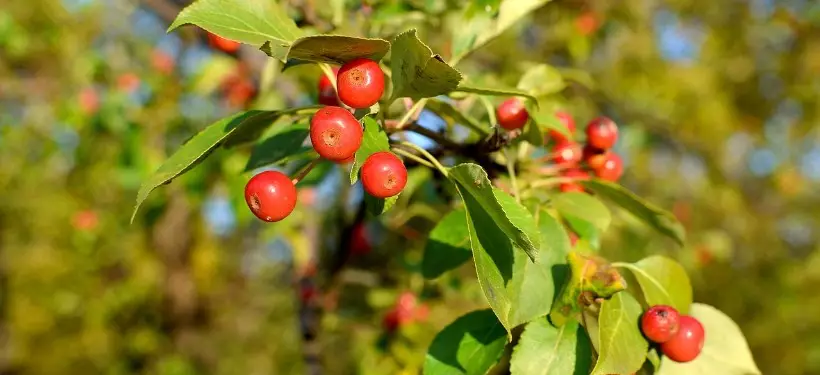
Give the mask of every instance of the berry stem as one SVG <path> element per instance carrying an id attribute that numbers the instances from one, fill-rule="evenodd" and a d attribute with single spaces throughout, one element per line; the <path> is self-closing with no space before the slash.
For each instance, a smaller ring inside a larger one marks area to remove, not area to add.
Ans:
<path id="1" fill-rule="evenodd" d="M 491 102 L 484 96 L 479 96 L 479 100 L 481 101 L 485 108 L 489 118 L 490 125 L 494 128 L 498 126 L 497 120 L 495 112 L 495 108 Z"/>
<path id="2" fill-rule="evenodd" d="M 550 187 L 564 183 L 568 183 L 577 181 L 579 179 L 567 177 L 553 177 L 555 178 L 550 178 L 539 180 L 534 181 L 529 184 L 528 188 L 531 189 L 547 187 Z"/>
<path id="3" fill-rule="evenodd" d="M 403 116 L 399 121 L 393 129 L 397 131 L 403 129 L 406 124 L 408 124 L 411 118 L 417 118 L 420 113 L 423 109 L 427 102 L 428 98 L 422 98 L 413 105 Z"/>
<path id="4" fill-rule="evenodd" d="M 406 147 L 408 147 L 419 153 L 429 160 L 444 176 L 448 176 L 447 170 L 436 158 L 423 148 L 413 143 L 409 142 L 401 142 L 397 144 Z"/>
<path id="5" fill-rule="evenodd" d="M 408 158 L 418 163 L 426 166 L 429 168 L 435 168 L 435 166 L 426 160 L 421 158 L 416 155 L 401 148 L 397 147 L 394 147 L 392 150 L 396 153 Z M 396 145 L 397 146 L 401 145 Z"/>
<path id="6" fill-rule="evenodd" d="M 295 185 L 310 173 L 313 168 L 321 161 L 321 158 L 317 158 L 313 160 L 300 170 L 292 180 L 293 184 Z"/>
<path id="7" fill-rule="evenodd" d="M 514 153 L 508 148 L 503 151 L 505 151 L 505 155 L 507 171 L 510 179 L 512 191 L 515 198 L 518 203 L 520 203 L 520 195 L 516 175 L 514 166 L 515 162 L 514 157 L 513 159 Z"/>

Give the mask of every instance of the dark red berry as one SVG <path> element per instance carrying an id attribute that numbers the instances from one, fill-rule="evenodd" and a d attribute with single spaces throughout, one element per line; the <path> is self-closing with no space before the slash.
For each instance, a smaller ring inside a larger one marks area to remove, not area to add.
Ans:
<path id="1" fill-rule="evenodd" d="M 579 144 L 571 141 L 567 141 L 558 144 L 553 148 L 552 155 L 553 162 L 560 165 L 574 165 L 580 162 L 582 155 L 582 150 Z"/>
<path id="2" fill-rule="evenodd" d="M 513 130 L 522 128 L 527 122 L 529 118 L 529 115 L 522 101 L 517 98 L 509 98 L 501 103 L 496 110 L 496 116 L 498 124 L 503 128 L 507 130 Z"/>
<path id="3" fill-rule="evenodd" d="M 688 362 L 694 360 L 699 355 L 703 348 L 705 340 L 705 330 L 701 323 L 696 319 L 690 316 L 680 316 L 678 333 L 660 346 L 662 353 L 670 359 L 677 362 Z"/>
<path id="4" fill-rule="evenodd" d="M 615 182 L 619 180 L 623 173 L 623 163 L 621 158 L 616 152 L 608 152 L 602 165 L 598 168 L 594 170 L 598 177 L 604 180 Z"/>
<path id="5" fill-rule="evenodd" d="M 377 103 L 384 91 L 384 74 L 377 62 L 368 59 L 360 58 L 346 63 L 341 67 L 337 74 L 337 86 L 339 99 L 347 106 L 358 109 L 367 108 Z"/>
<path id="6" fill-rule="evenodd" d="M 362 255 L 369 253 L 371 250 L 370 240 L 369 239 L 366 231 L 366 227 L 361 223 L 357 223 L 352 230 L 350 244 L 350 250 L 351 254 Z"/>
<path id="7" fill-rule="evenodd" d="M 315 113 L 310 122 L 310 137 L 313 147 L 320 156 L 326 159 L 337 162 L 342 162 L 354 156 L 361 144 L 363 133 L 362 126 L 350 112 L 340 107 L 330 106 L 326 106 Z"/>
<path id="8" fill-rule="evenodd" d="M 582 156 L 583 161 L 592 169 L 595 170 L 601 168 L 606 160 L 609 152 L 608 150 L 601 150 L 594 147 L 588 144 L 586 144 L 583 149 Z"/>
<path id="9" fill-rule="evenodd" d="M 565 111 L 559 111 L 555 113 L 555 117 L 559 120 L 568 131 L 569 135 L 573 135 L 576 129 L 575 121 L 572 117 L 572 115 Z M 559 131 L 554 130 L 550 130 L 549 133 L 550 137 L 556 142 L 559 143 L 566 142 L 572 139 L 567 137 Z"/>
<path id="10" fill-rule="evenodd" d="M 669 341 L 672 337 L 678 333 L 680 316 L 677 310 L 670 306 L 664 305 L 655 305 L 644 313 L 641 320 L 641 329 L 647 339 L 657 343 L 663 343 Z"/>
<path id="11" fill-rule="evenodd" d="M 589 178 L 589 174 L 587 172 L 577 168 L 573 168 L 565 170 L 561 173 L 561 177 L 570 178 L 574 180 L 585 180 Z M 583 192 L 585 191 L 582 185 L 574 181 L 570 182 L 565 182 L 560 184 L 559 188 L 561 192 Z"/>
<path id="12" fill-rule="evenodd" d="M 602 116 L 592 120 L 587 126 L 586 130 L 587 140 L 588 144 L 598 149 L 606 150 L 614 146 L 618 137 L 618 127 L 611 119 Z"/>
<path id="13" fill-rule="evenodd" d="M 326 74 L 321 74 L 318 84 L 318 103 L 323 105 L 330 106 L 339 106 L 341 105 L 335 90 L 332 83 L 330 79 Z M 334 75 L 338 75 L 339 67 L 334 67 L 333 69 Z"/>
<path id="14" fill-rule="evenodd" d="M 272 222 L 276 222 L 281 220 L 288 216 L 294 209 L 297 201 L 297 191 L 291 179 L 283 173 L 275 171 L 264 171 L 252 177 L 246 185 L 244 194 L 246 202 L 253 214 L 263 221 Z"/>
<path id="15" fill-rule="evenodd" d="M 366 192 L 372 196 L 378 198 L 387 198 L 399 194 L 405 186 L 407 181 L 407 171 L 401 160 L 393 154 L 389 152 L 378 152 L 369 156 L 364 163 L 361 169 L 361 174 L 363 186 Z"/>
<path id="16" fill-rule="evenodd" d="M 208 32 L 207 35 L 209 43 L 211 46 L 220 50 L 227 53 L 232 53 L 237 51 L 240 47 L 240 43 L 238 42 L 223 38 L 215 34 Z"/>

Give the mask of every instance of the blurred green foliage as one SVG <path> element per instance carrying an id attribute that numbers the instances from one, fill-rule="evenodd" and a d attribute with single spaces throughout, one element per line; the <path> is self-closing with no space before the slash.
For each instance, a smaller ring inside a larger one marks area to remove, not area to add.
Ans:
<path id="1" fill-rule="evenodd" d="M 211 49 L 192 27 L 172 36 L 164 33 L 176 1 L 35 0 L 0 4 L 0 374 L 104 373 L 109 374 L 284 374 L 304 372 L 298 279 L 312 268 L 331 266 L 342 250 L 337 237 L 353 218 L 343 171 L 332 166 L 315 172 L 316 187 L 303 190 L 301 207 L 288 221 L 264 226 L 253 220 L 242 199 L 248 149 L 222 151 L 150 198 L 132 226 L 128 223 L 137 188 L 174 148 L 203 126 L 244 106 L 271 109 L 313 103 L 318 68 L 298 65 L 281 74 L 259 51 L 240 51 L 239 60 Z M 606 257 L 632 262 L 648 254 L 665 254 L 685 263 L 695 288 L 695 299 L 719 307 L 741 325 L 763 373 L 804 374 L 820 372 L 820 298 L 813 294 L 819 275 L 817 188 L 820 177 L 820 5 L 805 1 L 624 0 L 615 2 L 555 0 L 460 62 L 458 68 L 473 81 L 514 86 L 527 66 L 543 62 L 557 66 L 568 86 L 549 105 L 569 107 L 580 124 L 603 112 L 618 121 L 624 132 L 617 149 L 627 160 L 626 186 L 661 206 L 671 209 L 687 227 L 687 244 L 680 248 L 618 211 L 601 246 Z M 395 215 L 366 222 L 372 252 L 352 258 L 335 280 L 320 280 L 323 311 L 317 342 L 325 374 L 418 374 L 433 334 L 465 312 L 487 307 L 470 265 L 426 283 L 419 272 L 425 235 L 447 208 L 430 183 L 421 183 L 412 200 L 400 198 Z M 354 35 L 363 26 L 384 37 L 417 26 L 422 39 L 448 59 L 450 35 L 461 26 L 457 1 L 315 1 L 289 1 L 291 15 L 302 25 Z M 416 292 L 430 309 L 428 317 L 387 338 L 380 321 L 404 290 Z M 341 2 L 352 12 L 336 12 Z M 248 81 L 259 91 L 251 96 Z"/>

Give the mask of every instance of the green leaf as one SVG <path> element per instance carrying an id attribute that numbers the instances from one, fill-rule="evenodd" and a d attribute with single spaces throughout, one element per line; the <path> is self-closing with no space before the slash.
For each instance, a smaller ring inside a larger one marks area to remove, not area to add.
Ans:
<path id="1" fill-rule="evenodd" d="M 354 161 L 350 171 L 350 183 L 353 184 L 358 180 L 358 176 L 362 165 L 370 155 L 377 152 L 386 151 L 390 151 L 389 140 L 387 134 L 377 121 L 369 116 L 362 118 L 363 127 L 364 125 L 362 144 L 355 154 Z"/>
<path id="2" fill-rule="evenodd" d="M 276 2 L 267 0 L 197 0 L 182 10 L 168 29 L 169 32 L 184 24 L 193 24 L 222 37 L 259 47 L 267 44 L 270 55 L 284 61 L 291 43 L 303 36 L 303 32 L 297 27 L 295 23 Z"/>
<path id="3" fill-rule="evenodd" d="M 500 359 L 507 341 L 504 329 L 490 309 L 471 312 L 459 318 L 439 332 L 433 340 L 426 356 L 423 371 L 423 375 L 484 375 Z"/>
<path id="4" fill-rule="evenodd" d="M 570 229 L 577 234 L 579 239 L 584 241 L 589 245 L 590 249 L 596 251 L 600 250 L 600 230 L 591 223 L 573 216 L 567 215 L 564 218 Z"/>
<path id="5" fill-rule="evenodd" d="M 372 214 L 377 216 L 382 214 L 386 212 L 392 208 L 396 203 L 399 197 L 399 195 L 394 196 L 383 199 L 370 196 L 369 194 L 365 194 L 364 197 L 366 207 L 368 211 Z"/>
<path id="6" fill-rule="evenodd" d="M 268 126 L 283 112 L 273 111 L 255 111 L 241 112 L 213 123 L 198 133 L 184 144 L 159 167 L 148 180 L 143 183 L 138 191 L 136 203 L 131 218 L 132 223 L 140 206 L 154 189 L 162 185 L 169 183 L 175 178 L 189 170 L 203 160 L 212 152 L 223 143 L 229 141 L 233 134 L 255 128 L 263 128 Z"/>
<path id="7" fill-rule="evenodd" d="M 545 319 L 539 319 L 528 323 L 518 343 L 514 349 L 511 360 L 511 375 L 564 375 L 587 375 L 592 367 L 592 351 L 589 340 L 582 327 L 576 321 L 558 328 L 553 326 Z"/>
<path id="8" fill-rule="evenodd" d="M 605 232 L 611 221 L 611 214 L 604 204 L 594 197 L 588 194 L 580 192 L 571 192 L 567 193 L 562 193 L 554 196 L 553 205 L 563 217 L 570 217 L 588 222 L 601 232 Z"/>
<path id="9" fill-rule="evenodd" d="M 538 125 L 534 121 L 529 121 L 526 131 L 525 136 L 526 141 L 535 146 L 539 147 L 544 145 L 544 140 L 545 136 Z"/>
<path id="10" fill-rule="evenodd" d="M 530 68 L 523 74 L 518 83 L 517 88 L 537 97 L 558 93 L 566 87 L 561 74 L 556 68 L 546 64 L 539 64 Z"/>
<path id="11" fill-rule="evenodd" d="M 438 277 L 447 271 L 456 268 L 471 258 L 470 236 L 467 226 L 467 213 L 462 209 L 457 209 L 446 215 L 432 230 L 425 245 L 422 263 L 422 273 L 425 278 L 433 279 Z"/>
<path id="12" fill-rule="evenodd" d="M 648 344 L 639 329 L 639 322 L 642 311 L 640 304 L 632 295 L 626 292 L 619 292 L 610 299 L 603 301 L 598 321 L 600 343 L 598 360 L 591 374 L 595 375 L 620 374 L 630 374 L 640 369 L 646 358 Z"/>
<path id="13" fill-rule="evenodd" d="M 477 87 L 462 83 L 453 91 L 483 95 L 488 96 L 517 96 L 526 98 L 531 101 L 537 106 L 538 102 L 537 98 L 525 91 L 507 88 L 489 88 Z"/>
<path id="14" fill-rule="evenodd" d="M 458 85 L 462 77 L 458 71 L 451 67 L 438 55 L 434 55 L 431 49 L 418 39 L 415 28 L 396 36 L 392 43 L 391 65 L 393 89 L 391 98 L 409 97 L 413 99 L 418 99 L 446 94 L 454 90 Z"/>
<path id="15" fill-rule="evenodd" d="M 640 286 L 648 306 L 659 305 L 668 305 L 673 307 L 683 314 L 687 314 L 693 301 L 691 284 L 685 269 L 677 262 L 669 258 L 655 255 L 645 258 L 636 263 L 624 265 L 633 273 Z"/>
<path id="16" fill-rule="evenodd" d="M 452 51 L 453 61 L 457 62 L 463 59 L 467 54 L 480 47 L 499 35 L 512 26 L 518 23 L 524 16 L 546 4 L 550 0 L 505 0 L 501 2 L 497 16 L 491 17 L 488 13 L 473 16 L 469 19 L 457 24 L 458 29 L 454 31 L 455 36 L 452 45 Z"/>
<path id="17" fill-rule="evenodd" d="M 336 35 L 317 35 L 299 38 L 291 46 L 287 55 L 288 60 L 292 59 L 341 65 L 356 58 L 365 58 L 376 61 L 381 60 L 390 48 L 390 43 L 384 39 L 372 38 L 364 38 Z"/>
<path id="18" fill-rule="evenodd" d="M 553 304 L 550 313 L 550 319 L 555 326 L 562 326 L 574 318 L 579 319 L 585 306 L 593 303 L 597 298 L 608 298 L 626 289 L 626 283 L 622 276 L 603 258 L 593 255 L 586 255 L 572 250 L 567 257 L 570 270 L 568 280 L 563 287 L 558 297 Z M 597 335 L 591 334 L 594 344 L 597 339 Z"/>
<path id="19" fill-rule="evenodd" d="M 537 254 L 539 246 L 537 233 L 533 231 L 528 232 L 513 223 L 499 202 L 485 170 L 480 166 L 472 163 L 463 163 L 449 169 L 448 176 L 456 185 L 463 199 L 469 195 L 476 204 L 475 210 L 480 210 L 493 221 L 498 228 L 518 247 L 524 250 L 533 261 L 537 261 Z"/>
<path id="20" fill-rule="evenodd" d="M 574 135 L 567 128 L 555 115 L 555 109 L 546 107 L 532 108 L 532 106 L 528 106 L 528 111 L 532 120 L 536 123 L 542 132 L 546 134 L 551 130 L 558 132 L 568 139 L 574 139 Z"/>
<path id="21" fill-rule="evenodd" d="M 270 136 L 257 143 L 252 150 L 251 155 L 245 168 L 246 172 L 261 167 L 286 161 L 292 157 L 298 155 L 303 154 L 307 151 L 313 149 L 302 146 L 309 134 L 309 125 L 306 123 L 301 123 L 288 126 L 276 127 L 276 131 Z"/>
<path id="22" fill-rule="evenodd" d="M 698 319 L 705 328 L 705 343 L 702 351 L 696 359 L 687 363 L 677 363 L 666 357 L 662 358 L 660 368 L 656 375 L 760 375 L 761 373 L 754 361 L 748 344 L 738 325 L 729 317 L 712 306 L 698 303 L 694 303 L 691 307 L 690 315 Z"/>
<path id="23" fill-rule="evenodd" d="M 661 233 L 671 238 L 681 245 L 685 242 L 685 231 L 683 227 L 674 215 L 645 201 L 633 193 L 627 190 L 620 185 L 600 180 L 595 179 L 581 182 L 587 189 L 617 204 L 637 217 Z"/>

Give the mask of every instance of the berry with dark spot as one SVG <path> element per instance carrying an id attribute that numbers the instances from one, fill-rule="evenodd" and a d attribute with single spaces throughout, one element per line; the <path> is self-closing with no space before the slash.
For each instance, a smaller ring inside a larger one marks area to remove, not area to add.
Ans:
<path id="1" fill-rule="evenodd" d="M 389 152 L 378 152 L 369 156 L 364 163 L 361 169 L 362 184 L 366 192 L 372 196 L 378 198 L 386 198 L 394 196 L 400 193 L 405 186 L 407 181 L 407 171 L 401 160 L 393 154 Z"/>
<path id="2" fill-rule="evenodd" d="M 363 135 L 362 126 L 350 112 L 340 107 L 332 106 L 326 106 L 315 113 L 310 122 L 310 139 L 315 150 L 323 158 L 336 162 L 345 162 L 354 156 L 361 144 Z"/>
<path id="3" fill-rule="evenodd" d="M 264 171 L 252 177 L 246 185 L 244 194 L 247 205 L 255 216 L 264 221 L 269 222 L 276 222 L 285 218 L 294 210 L 297 199 L 297 191 L 293 183 L 289 177 L 282 173 L 277 171 Z"/>
<path id="4" fill-rule="evenodd" d="M 337 74 L 337 84 L 338 96 L 342 103 L 352 108 L 359 109 L 368 108 L 377 103 L 383 94 L 384 88 L 384 74 L 377 62 L 372 60 L 362 58 L 358 58 L 344 64 L 339 70 Z"/>
<path id="5" fill-rule="evenodd" d="M 646 338 L 657 343 L 663 343 L 668 341 L 678 333 L 679 327 L 680 316 L 677 310 L 670 306 L 664 305 L 655 305 L 645 312 L 641 319 L 641 329 Z"/>

